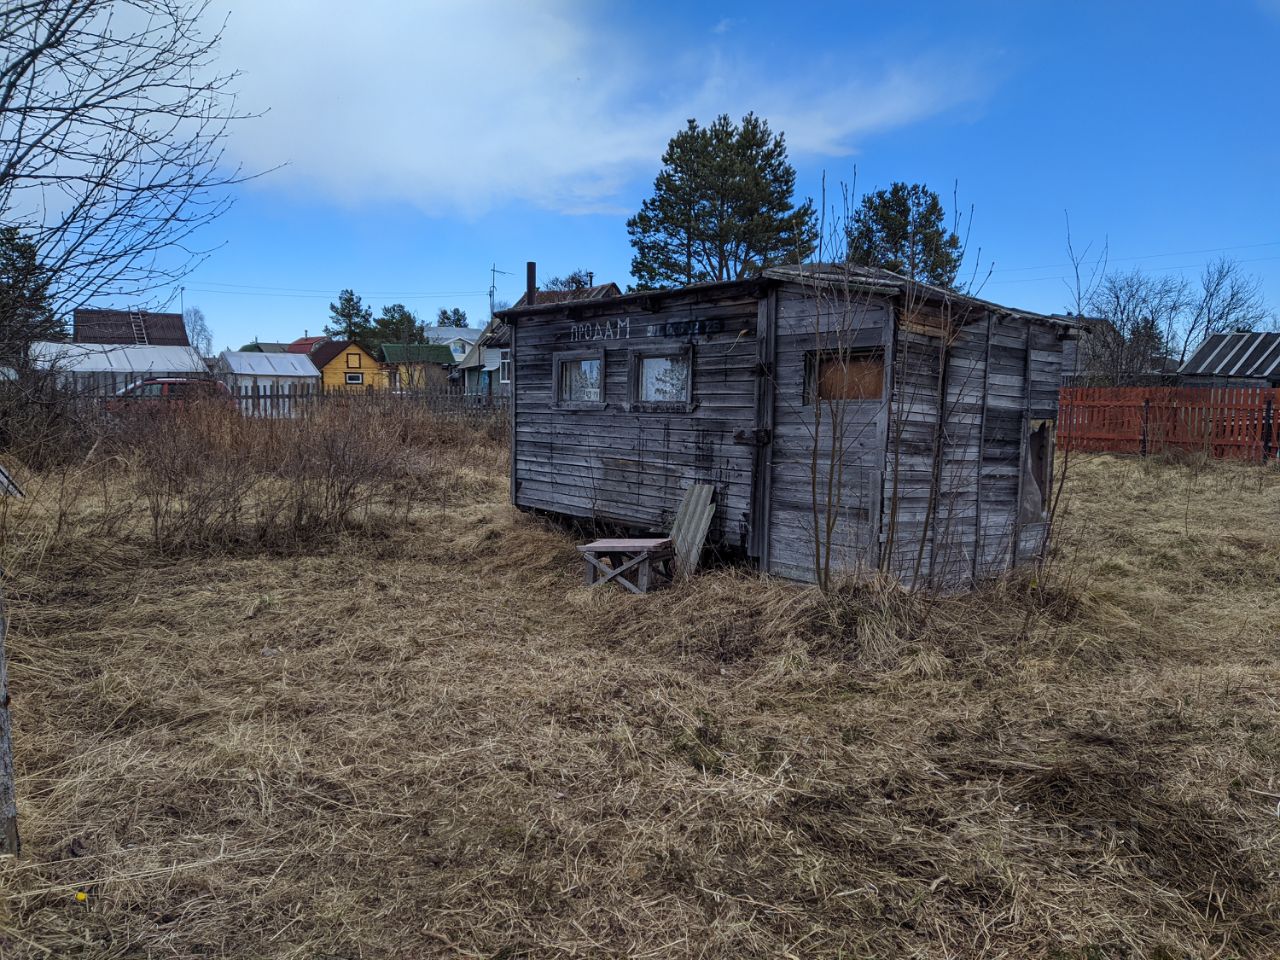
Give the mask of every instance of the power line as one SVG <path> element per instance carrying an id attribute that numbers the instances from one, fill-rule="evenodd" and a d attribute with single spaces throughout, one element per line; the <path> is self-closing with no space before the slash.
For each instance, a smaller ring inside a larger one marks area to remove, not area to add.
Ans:
<path id="1" fill-rule="evenodd" d="M 1010 284 L 1042 282 L 1056 280 L 1065 280 L 1070 279 L 1064 274 L 1058 274 L 1041 277 L 1008 279 L 988 281 L 992 284 Z M 1193 269 L 1204 265 L 1199 263 L 1178 265 L 1169 265 L 1152 268 L 1149 272 L 1154 273 Z M 1247 264 L 1280 260 L 1280 255 L 1275 256 L 1236 260 L 1240 264 Z"/>
<path id="2" fill-rule="evenodd" d="M 204 288 L 192 286 L 185 289 L 193 292 L 223 295 L 313 300 L 330 300 L 335 296 L 332 291 L 324 293 L 282 293 L 253 290 L 236 290 Z M 410 294 L 369 292 L 365 296 L 399 300 L 443 300 L 487 297 L 487 291 L 464 291 Z"/>
<path id="3" fill-rule="evenodd" d="M 1187 256 L 1212 253 L 1220 253 L 1235 250 L 1254 249 L 1263 247 L 1280 246 L 1280 241 L 1270 241 L 1268 242 L 1164 253 L 1139 255 L 1124 257 L 1106 257 L 1107 263 L 1126 262 L 1175 256 Z M 1060 263 L 1036 266 L 995 268 L 992 272 L 997 274 L 1052 269 L 1069 269 L 1072 265 Z"/>
<path id="4" fill-rule="evenodd" d="M 224 287 L 252 291 L 276 291 L 287 294 L 310 294 L 330 296 L 334 295 L 332 288 L 321 289 L 315 288 L 297 288 L 284 286 L 254 285 L 205 280 L 201 281 L 208 287 Z M 364 296 L 411 296 L 415 297 L 432 296 L 448 296 L 481 295 L 484 291 L 467 290 L 463 291 L 361 291 Z"/>

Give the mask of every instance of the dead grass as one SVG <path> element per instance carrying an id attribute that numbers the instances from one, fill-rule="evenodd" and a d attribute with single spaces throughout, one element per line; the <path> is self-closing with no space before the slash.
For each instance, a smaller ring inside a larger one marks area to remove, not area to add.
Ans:
<path id="1" fill-rule="evenodd" d="M 583 589 L 571 539 L 505 506 L 505 483 L 491 455 L 482 470 L 452 464 L 465 495 L 426 502 L 390 534 L 353 534 L 313 552 L 159 555 L 144 535 L 70 539 L 57 550 L 37 550 L 52 512 L 9 523 L 11 650 L 24 858 L 0 865 L 0 954 L 6 957 L 1056 957 L 1272 957 L 1280 940 L 1280 641 L 1280 475 L 1247 466 L 1155 464 L 1104 458 L 1072 464 L 1062 541 L 1050 579 L 1018 578 L 961 598 L 909 598 L 883 587 L 849 588 L 832 597 L 725 569 L 649 598 Z"/>

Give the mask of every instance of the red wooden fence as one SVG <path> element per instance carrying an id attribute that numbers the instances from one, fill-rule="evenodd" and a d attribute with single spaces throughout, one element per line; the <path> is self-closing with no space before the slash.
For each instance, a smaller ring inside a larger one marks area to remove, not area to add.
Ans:
<path id="1" fill-rule="evenodd" d="M 1174 449 L 1202 452 L 1211 457 L 1261 462 L 1277 455 L 1280 443 L 1280 389 L 1263 388 L 1093 387 L 1062 388 L 1057 438 L 1063 449 L 1147 455 Z"/>

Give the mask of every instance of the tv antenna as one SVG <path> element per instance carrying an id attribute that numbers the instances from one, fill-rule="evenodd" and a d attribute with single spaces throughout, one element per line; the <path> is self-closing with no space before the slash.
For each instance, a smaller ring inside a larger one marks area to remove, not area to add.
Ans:
<path id="1" fill-rule="evenodd" d="M 491 283 L 488 290 L 490 309 L 490 315 L 492 320 L 495 308 L 496 280 L 496 275 L 511 275 L 510 272 L 501 270 L 497 268 L 496 263 L 491 266 L 490 272 L 491 274 Z"/>

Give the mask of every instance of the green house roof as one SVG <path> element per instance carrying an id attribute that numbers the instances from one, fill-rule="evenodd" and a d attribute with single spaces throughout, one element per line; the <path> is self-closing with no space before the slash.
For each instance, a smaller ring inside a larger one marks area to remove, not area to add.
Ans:
<path id="1" fill-rule="evenodd" d="M 388 363 L 434 363 L 444 365 L 453 365 L 456 361 L 450 347 L 444 344 L 418 344 L 386 343 L 381 346 L 382 361 Z"/>

